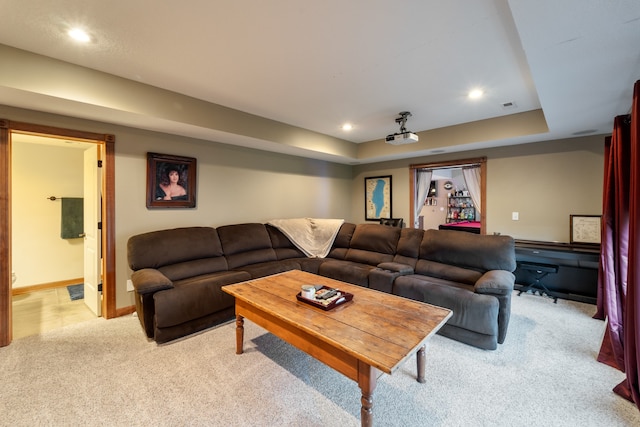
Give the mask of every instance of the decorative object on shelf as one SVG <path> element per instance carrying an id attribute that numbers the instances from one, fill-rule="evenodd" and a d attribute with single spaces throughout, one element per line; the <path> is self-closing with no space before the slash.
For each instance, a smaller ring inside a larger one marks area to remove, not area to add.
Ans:
<path id="1" fill-rule="evenodd" d="M 475 208 L 473 204 L 473 200 L 469 197 L 453 195 L 448 197 L 448 206 L 446 220 L 446 224 L 461 221 L 474 221 L 476 216 Z M 462 194 L 462 190 L 455 193 Z"/>
<path id="2" fill-rule="evenodd" d="M 576 243 L 600 245 L 601 241 L 601 215 L 570 215 L 570 243 L 572 244 Z"/>
<path id="3" fill-rule="evenodd" d="M 390 176 L 364 177 L 365 193 L 365 220 L 370 221 L 376 221 L 382 218 L 392 218 L 392 206 L 391 202 L 392 190 L 392 177 Z"/>
<path id="4" fill-rule="evenodd" d="M 147 208 L 194 208 L 196 204 L 196 159 L 194 158 L 154 153 L 147 153 Z"/>
<path id="5" fill-rule="evenodd" d="M 431 181 L 429 190 L 427 194 L 427 197 L 434 198 L 432 197 L 437 197 L 437 181 Z"/>

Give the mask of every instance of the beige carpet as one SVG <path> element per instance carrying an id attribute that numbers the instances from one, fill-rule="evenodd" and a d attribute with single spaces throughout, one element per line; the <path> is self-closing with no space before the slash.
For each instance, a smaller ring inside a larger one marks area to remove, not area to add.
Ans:
<path id="1" fill-rule="evenodd" d="M 0 349 L 0 426 L 68 425 L 156 426 L 359 426 L 360 394 L 356 384 L 247 321 L 244 355 L 235 355 L 235 325 L 231 323 L 161 347 L 146 340 L 136 318 L 129 317 L 110 320 L 97 319 L 14 341 L 10 346 Z M 605 324 L 592 318 L 595 306 L 559 300 L 557 305 L 548 299 L 528 294 L 513 298 L 512 318 L 506 342 L 496 351 L 483 351 L 436 335 L 427 351 L 427 384 L 415 382 L 415 358 L 410 359 L 395 375 L 380 377 L 374 398 L 375 426 L 640 426 L 640 413 L 636 407 L 610 391 L 624 378 L 623 374 L 595 360 Z"/>

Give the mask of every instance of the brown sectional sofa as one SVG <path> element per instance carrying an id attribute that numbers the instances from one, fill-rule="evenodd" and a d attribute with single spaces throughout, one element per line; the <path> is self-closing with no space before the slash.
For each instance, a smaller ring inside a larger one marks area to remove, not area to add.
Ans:
<path id="1" fill-rule="evenodd" d="M 452 309 L 454 314 L 439 333 L 462 342 L 486 349 L 494 349 L 505 340 L 509 321 L 511 298 L 515 278 L 512 272 L 516 269 L 514 240 L 507 236 L 487 236 L 447 230 L 421 230 L 373 224 L 343 223 L 326 258 L 307 258 L 279 229 L 267 224 L 249 223 L 217 227 L 193 227 L 156 231 L 133 236 L 128 241 L 128 259 L 135 291 L 137 313 L 147 336 L 159 343 L 167 342 L 234 318 L 234 300 L 221 290 L 222 286 L 293 269 L 297 269 Z"/>

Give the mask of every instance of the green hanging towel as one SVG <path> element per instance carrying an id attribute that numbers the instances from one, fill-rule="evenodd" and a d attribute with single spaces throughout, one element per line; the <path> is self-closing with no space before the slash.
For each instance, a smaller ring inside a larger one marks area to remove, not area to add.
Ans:
<path id="1" fill-rule="evenodd" d="M 69 239 L 80 238 L 84 232 L 83 217 L 83 198 L 63 198 L 61 200 L 61 239 Z"/>

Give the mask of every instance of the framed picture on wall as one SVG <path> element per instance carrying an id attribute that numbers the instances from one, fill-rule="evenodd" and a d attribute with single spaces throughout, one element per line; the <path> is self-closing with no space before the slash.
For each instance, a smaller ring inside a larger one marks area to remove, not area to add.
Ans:
<path id="1" fill-rule="evenodd" d="M 370 221 L 376 221 L 382 218 L 392 218 L 392 206 L 391 202 L 392 190 L 392 177 L 390 176 L 364 177 L 365 193 L 365 220 Z"/>
<path id="2" fill-rule="evenodd" d="M 153 153 L 147 153 L 147 208 L 194 208 L 196 204 L 196 165 L 197 163 L 195 158 Z"/>
<path id="3" fill-rule="evenodd" d="M 570 243 L 572 244 L 576 243 L 600 245 L 601 241 L 601 215 L 570 215 Z"/>

